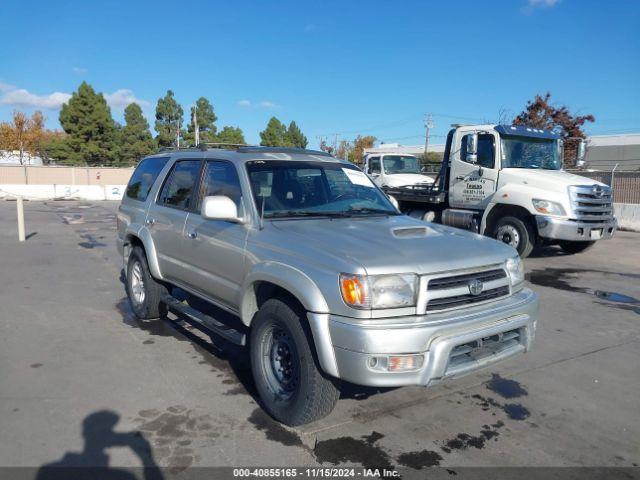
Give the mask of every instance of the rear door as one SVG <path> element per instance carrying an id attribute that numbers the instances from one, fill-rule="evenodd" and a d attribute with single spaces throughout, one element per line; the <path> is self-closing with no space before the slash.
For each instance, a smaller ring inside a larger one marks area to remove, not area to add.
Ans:
<path id="1" fill-rule="evenodd" d="M 230 197 L 236 204 L 240 218 L 244 216 L 245 209 L 244 202 L 250 200 L 243 198 L 238 172 L 235 165 L 229 161 L 219 160 L 206 160 L 196 207 L 188 216 L 185 229 L 185 244 L 183 260 L 189 266 L 186 275 L 188 285 L 235 311 L 240 303 L 241 288 L 245 273 L 245 249 L 248 232 L 247 225 L 225 221 L 204 219 L 200 214 L 200 207 L 203 197 L 219 195 Z"/>
<path id="2" fill-rule="evenodd" d="M 483 210 L 490 201 L 496 189 L 498 177 L 498 164 L 496 160 L 496 148 L 497 136 L 489 132 L 478 132 L 477 160 L 475 164 L 468 161 L 466 157 L 467 141 L 472 132 L 464 132 L 461 137 L 456 138 L 456 148 L 452 148 L 453 152 L 451 166 L 449 203 L 453 207 Z"/>
<path id="3" fill-rule="evenodd" d="M 184 247 L 183 238 L 185 224 L 189 210 L 193 208 L 196 197 L 196 186 L 200 177 L 202 159 L 184 159 L 175 162 L 165 180 L 156 201 L 151 204 L 146 221 L 147 226 L 150 231 L 156 250 L 161 274 L 165 279 L 182 281 L 186 272 L 185 265 L 181 257 L 181 252 Z"/>

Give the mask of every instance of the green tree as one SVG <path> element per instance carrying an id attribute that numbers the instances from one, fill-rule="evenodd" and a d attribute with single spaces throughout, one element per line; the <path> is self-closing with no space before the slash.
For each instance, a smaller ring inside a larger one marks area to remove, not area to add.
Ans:
<path id="1" fill-rule="evenodd" d="M 176 145 L 177 135 L 183 121 L 183 109 L 175 100 L 173 91 L 168 90 L 166 95 L 162 98 L 158 99 L 155 116 L 155 129 L 158 134 L 156 138 L 157 142 L 160 147 L 168 147 Z"/>
<path id="2" fill-rule="evenodd" d="M 116 131 L 115 124 L 111 116 L 111 112 L 102 94 L 96 93 L 92 87 L 85 82 L 83 82 L 67 103 L 63 105 L 59 117 L 60 124 L 67 135 L 55 141 L 56 158 L 60 163 L 96 165 L 112 165 L 117 159 Z"/>
<path id="3" fill-rule="evenodd" d="M 285 136 L 285 140 L 288 145 L 289 146 L 301 148 L 307 148 L 308 141 L 306 137 L 299 128 L 295 122 L 296 121 L 291 121 Z"/>
<path id="4" fill-rule="evenodd" d="M 222 143 L 239 144 L 245 144 L 246 142 L 243 133 L 241 129 L 237 127 L 226 126 L 215 136 L 214 142 Z"/>
<path id="5" fill-rule="evenodd" d="M 125 124 L 120 133 L 120 152 L 119 150 L 120 163 L 127 166 L 134 165 L 143 157 L 155 151 L 156 145 L 149 129 L 149 124 L 143 115 L 142 110 L 139 105 L 135 103 L 131 103 L 126 108 L 124 112 Z"/>
<path id="6" fill-rule="evenodd" d="M 261 142 L 261 146 L 269 146 L 273 147 L 288 146 L 287 139 L 287 130 L 284 124 L 281 123 L 276 117 L 272 117 L 269 121 L 265 130 L 260 132 Z"/>
<path id="7" fill-rule="evenodd" d="M 360 136 L 359 134 L 353 142 L 354 145 L 352 153 L 351 151 L 352 158 L 349 159 L 355 163 L 360 164 L 363 162 L 364 150 L 366 148 L 372 148 L 377 138 L 373 136 Z"/>
<path id="8" fill-rule="evenodd" d="M 195 118 L 198 124 L 199 136 L 200 143 L 207 143 L 215 141 L 215 135 L 217 130 L 215 124 L 217 117 L 211 104 L 206 98 L 200 97 L 196 102 L 195 106 L 191 108 L 191 120 L 188 126 L 187 131 L 184 136 L 186 142 L 190 144 L 195 144 L 195 130 L 194 113 L 196 114 Z"/>

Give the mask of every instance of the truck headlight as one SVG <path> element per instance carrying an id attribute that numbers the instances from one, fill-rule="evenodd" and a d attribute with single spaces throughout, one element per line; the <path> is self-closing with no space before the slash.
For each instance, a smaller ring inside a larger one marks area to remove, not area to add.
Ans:
<path id="1" fill-rule="evenodd" d="M 340 285 L 342 296 L 346 304 L 352 307 L 362 309 L 380 309 L 416 306 L 416 293 L 418 281 L 417 275 L 413 274 L 384 275 L 366 276 L 358 275 L 340 274 Z"/>
<path id="2" fill-rule="evenodd" d="M 522 286 L 521 285 L 524 281 L 525 276 L 524 271 L 524 266 L 522 261 L 520 257 L 516 256 L 511 258 L 506 261 L 506 269 L 508 273 L 511 283 L 512 287 Z"/>
<path id="3" fill-rule="evenodd" d="M 559 203 L 551 201 L 539 199 L 533 199 L 532 203 L 535 209 L 539 212 L 545 214 L 563 216 L 566 214 L 563 206 Z"/>

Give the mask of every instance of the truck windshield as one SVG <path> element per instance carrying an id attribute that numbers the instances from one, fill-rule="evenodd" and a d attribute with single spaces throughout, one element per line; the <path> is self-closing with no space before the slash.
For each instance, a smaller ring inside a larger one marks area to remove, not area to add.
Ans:
<path id="1" fill-rule="evenodd" d="M 502 144 L 502 168 L 516 168 L 533 169 L 560 170 L 562 166 L 562 155 L 561 142 L 553 140 L 518 136 L 503 136 L 501 140 Z"/>
<path id="2" fill-rule="evenodd" d="M 417 158 L 412 156 L 390 155 L 385 155 L 383 159 L 385 174 L 412 173 L 420 174 L 420 166 Z"/>
<path id="3" fill-rule="evenodd" d="M 362 171 L 353 166 L 335 162 L 311 162 L 277 161 L 247 161 L 247 168 L 256 207 L 259 212 L 264 211 L 264 218 L 289 217 L 379 215 L 398 215 L 398 212 L 388 199 Z"/>

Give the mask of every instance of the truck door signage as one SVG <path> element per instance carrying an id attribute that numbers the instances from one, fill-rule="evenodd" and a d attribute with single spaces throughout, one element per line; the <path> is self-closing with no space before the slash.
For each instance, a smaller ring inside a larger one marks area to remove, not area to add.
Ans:
<path id="1" fill-rule="evenodd" d="M 461 203 L 466 204 L 476 204 L 481 202 L 489 195 L 493 192 L 494 181 L 480 177 L 476 175 L 471 175 L 460 182 L 463 184 L 460 196 Z"/>

